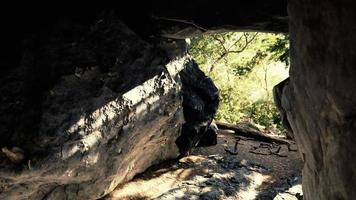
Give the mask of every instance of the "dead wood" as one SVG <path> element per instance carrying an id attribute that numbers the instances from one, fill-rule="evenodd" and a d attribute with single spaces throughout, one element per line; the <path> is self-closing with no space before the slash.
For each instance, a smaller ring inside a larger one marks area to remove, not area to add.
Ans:
<path id="1" fill-rule="evenodd" d="M 293 141 L 292 141 L 274 136 L 262 133 L 262 132 L 256 129 L 249 127 L 237 124 L 231 124 L 223 122 L 216 121 L 215 123 L 219 129 L 226 129 L 235 131 L 236 134 L 244 137 L 248 137 L 253 138 L 260 141 L 272 143 L 273 142 L 280 144 L 284 144 L 288 146 L 289 147 L 292 143 L 293 145 Z"/>

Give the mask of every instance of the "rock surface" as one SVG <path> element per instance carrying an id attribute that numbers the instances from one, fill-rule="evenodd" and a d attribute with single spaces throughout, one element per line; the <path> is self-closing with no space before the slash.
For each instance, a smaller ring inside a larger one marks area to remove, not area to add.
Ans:
<path id="1" fill-rule="evenodd" d="M 305 199 L 315 200 L 354 199 L 356 195 L 356 169 L 355 164 L 356 150 L 355 146 L 356 142 L 356 93 L 353 92 L 356 85 L 356 53 L 355 49 L 356 39 L 354 33 L 356 25 L 356 2 L 351 0 L 331 1 L 316 0 L 312 1 L 300 0 L 290 0 L 288 8 L 290 18 L 291 60 L 290 82 L 284 90 L 283 95 L 288 101 L 282 101 L 282 105 L 285 110 L 299 148 L 300 154 L 304 162 L 303 177 L 303 190 Z"/>
<path id="2" fill-rule="evenodd" d="M 152 45 L 144 41 L 119 21 L 107 18 L 98 21 L 89 28 L 64 25 L 42 41 L 33 45 L 35 49 L 28 48 L 19 68 L 7 77 L 0 89 L 2 94 L 7 94 L 1 98 L 1 110 L 10 114 L 1 117 L 2 137 L 1 145 L 14 149 L 19 148 L 25 152 L 20 164 L 12 162 L 6 154 L 0 154 L 0 199 L 98 199 L 114 189 L 120 183 L 127 181 L 150 166 L 167 159 L 175 158 L 180 154 L 176 141 L 181 134 L 183 124 L 190 124 L 192 119 L 184 119 L 184 102 L 188 101 L 185 94 L 196 90 L 193 86 L 202 87 L 209 84 L 204 94 L 195 94 L 201 101 L 189 103 L 189 108 L 202 106 L 209 115 L 194 120 L 194 128 L 205 130 L 212 118 L 217 107 L 216 103 L 211 107 L 210 98 L 216 97 L 216 89 L 212 82 L 201 81 L 206 77 L 186 53 L 183 42 L 171 42 L 172 49 Z M 183 137 L 190 137 L 191 132 L 185 132 Z M 68 42 L 68 33 L 75 34 Z M 205 131 L 200 131 L 196 142 Z M 69 30 L 74 28 L 79 28 L 74 33 Z M 17 90 L 10 91 L 16 86 Z"/>
<path id="3" fill-rule="evenodd" d="M 184 68 L 180 73 L 183 85 L 183 99 L 184 117 L 186 121 L 182 128 L 182 134 L 177 140 L 177 144 L 180 149 L 182 155 L 187 154 L 189 150 L 193 147 L 197 146 L 201 138 L 207 133 L 207 138 L 210 136 L 211 140 L 211 145 L 214 145 L 215 138 L 210 135 L 210 131 L 207 131 L 218 108 L 219 102 L 219 92 L 212 80 L 208 77 L 200 70 L 195 62 L 192 62 Z M 202 141 L 207 145 L 208 145 L 208 141 Z"/>
<path id="4" fill-rule="evenodd" d="M 284 90 L 287 89 L 290 78 L 287 78 L 273 87 L 273 92 L 274 102 L 279 113 L 280 114 L 283 127 L 286 129 L 286 134 L 287 138 L 292 139 L 294 138 L 293 134 L 293 130 L 291 128 L 290 124 L 288 120 L 286 111 L 283 107 L 282 105 L 282 101 L 289 101 L 283 95 Z M 283 104 L 288 103 L 286 102 Z"/>

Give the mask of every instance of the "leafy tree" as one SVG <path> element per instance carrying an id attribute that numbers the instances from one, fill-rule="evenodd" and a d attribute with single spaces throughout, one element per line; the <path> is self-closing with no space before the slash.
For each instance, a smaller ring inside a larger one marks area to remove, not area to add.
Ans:
<path id="1" fill-rule="evenodd" d="M 271 58 L 276 61 L 280 61 L 285 63 L 287 67 L 288 65 L 289 67 L 289 35 L 285 34 L 281 36 L 283 37 L 278 37 L 275 43 L 268 48 L 267 50 L 271 52 Z"/>
<path id="2" fill-rule="evenodd" d="M 248 33 L 244 32 L 236 33 L 231 32 L 222 34 L 206 35 L 196 38 L 191 39 L 189 52 L 205 73 L 209 75 L 220 89 L 220 107 L 215 119 L 235 123 L 241 121 L 247 121 L 259 124 L 264 126 L 268 129 L 275 129 L 282 131 L 280 119 L 273 102 L 272 91 L 273 86 L 288 76 L 289 53 L 288 46 L 288 36 L 280 34 L 254 33 L 252 32 Z"/>

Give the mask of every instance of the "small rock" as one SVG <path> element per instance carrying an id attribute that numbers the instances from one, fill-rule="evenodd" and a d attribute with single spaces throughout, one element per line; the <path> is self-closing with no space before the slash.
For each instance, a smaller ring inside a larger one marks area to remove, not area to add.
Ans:
<path id="1" fill-rule="evenodd" d="M 24 158 L 24 151 L 21 149 L 17 147 L 13 147 L 10 151 L 7 147 L 3 147 L 2 150 L 2 151 L 8 159 L 12 162 L 17 164 L 18 163 L 22 162 Z"/>

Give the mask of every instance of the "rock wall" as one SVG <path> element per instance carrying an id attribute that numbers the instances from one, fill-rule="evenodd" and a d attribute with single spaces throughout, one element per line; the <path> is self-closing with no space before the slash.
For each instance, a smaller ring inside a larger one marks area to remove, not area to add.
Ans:
<path id="1" fill-rule="evenodd" d="M 196 65 L 186 53 L 185 41 L 167 41 L 157 45 L 150 44 L 139 37 L 120 21 L 110 18 L 103 18 L 88 26 L 81 24 L 57 24 L 46 36 L 40 35 L 29 39 L 19 67 L 2 79 L 0 90 L 2 94 L 0 110 L 8 115 L 0 116 L 1 124 L 1 143 L 2 151 L 0 155 L 0 199 L 98 199 L 113 190 L 118 184 L 126 182 L 152 165 L 164 160 L 175 158 L 183 151 L 176 146 L 176 141 L 182 134 L 182 124 L 190 124 L 191 119 L 185 119 L 183 102 L 187 100 L 184 94 L 192 90 L 194 85 L 201 86 L 201 79 L 206 75 L 184 73 L 185 69 L 199 71 Z M 216 110 L 217 104 L 210 110 L 210 115 L 199 121 L 195 128 L 206 129 Z M 203 99 L 197 103 L 207 111 L 211 103 Z M 216 95 L 217 90 L 206 90 L 204 95 Z M 189 137 L 190 133 L 186 131 L 183 137 Z M 191 82 L 187 85 L 184 80 L 188 78 Z M 202 137 L 202 131 L 196 141 Z M 211 81 L 210 86 L 216 89 Z"/>
<path id="2" fill-rule="evenodd" d="M 354 199 L 356 195 L 356 164 L 355 160 L 356 154 L 356 119 L 356 95 L 354 91 L 356 84 L 356 53 L 355 49 L 356 43 L 355 31 L 356 23 L 356 2 L 351 0 L 332 1 L 314 0 L 289 0 L 288 10 L 290 18 L 291 62 L 290 80 L 282 95 L 289 101 L 282 101 L 282 106 L 287 113 L 287 117 L 293 131 L 302 158 L 304 162 L 303 177 L 303 188 L 305 199 L 316 200 Z"/>

